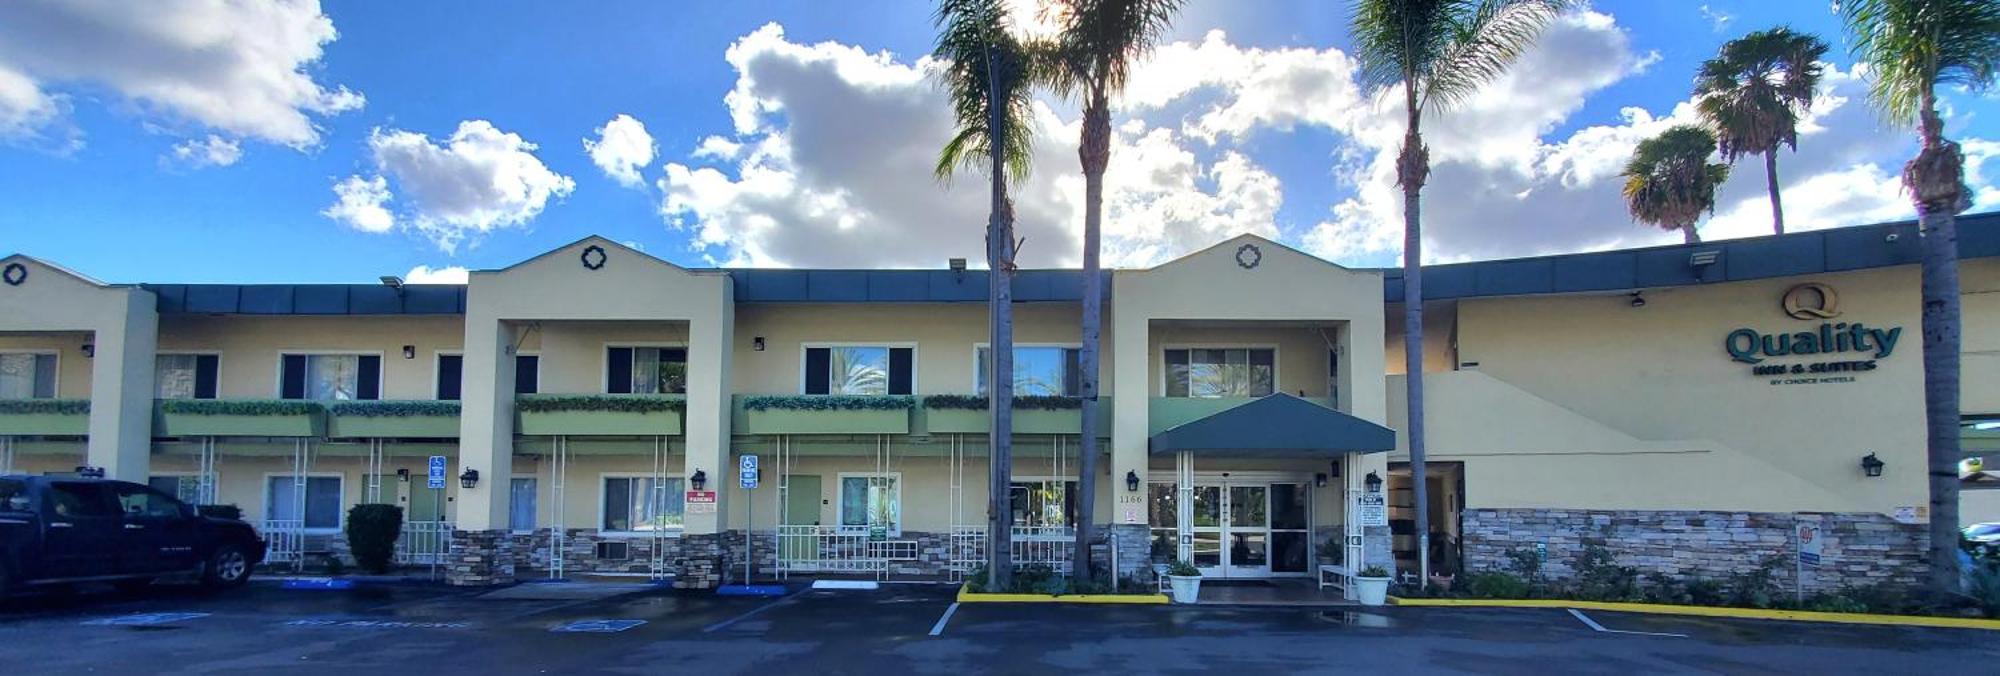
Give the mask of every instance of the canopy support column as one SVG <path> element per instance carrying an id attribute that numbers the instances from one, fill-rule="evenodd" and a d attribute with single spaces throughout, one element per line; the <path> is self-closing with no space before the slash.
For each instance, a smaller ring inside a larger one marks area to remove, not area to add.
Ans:
<path id="1" fill-rule="evenodd" d="M 1176 505 L 1176 521 L 1178 525 L 1178 533 L 1177 560 L 1192 562 L 1192 530 L 1194 487 L 1194 457 L 1192 451 L 1181 451 L 1176 453 L 1177 476 L 1176 481 L 1177 498 Z"/>

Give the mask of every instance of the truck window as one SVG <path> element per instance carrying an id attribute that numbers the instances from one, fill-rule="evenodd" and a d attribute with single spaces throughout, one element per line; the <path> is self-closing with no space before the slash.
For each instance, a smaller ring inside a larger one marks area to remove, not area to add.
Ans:
<path id="1" fill-rule="evenodd" d="M 26 484 L 17 480 L 0 479 L 0 511 L 27 511 L 31 505 L 28 501 Z"/>
<path id="2" fill-rule="evenodd" d="M 50 485 L 50 502 L 55 515 L 65 517 L 111 517 L 116 515 L 107 487 L 100 484 L 73 482 L 58 482 Z"/>
<path id="3" fill-rule="evenodd" d="M 124 515 L 163 518 L 174 518 L 183 515 L 180 503 L 160 492 L 145 486 L 133 485 L 120 485 L 117 490 L 120 509 Z"/>

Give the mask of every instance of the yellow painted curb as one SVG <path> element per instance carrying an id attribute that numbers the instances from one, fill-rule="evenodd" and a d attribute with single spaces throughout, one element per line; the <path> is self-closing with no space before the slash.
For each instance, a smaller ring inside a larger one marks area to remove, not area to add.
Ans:
<path id="1" fill-rule="evenodd" d="M 1390 597 L 1392 605 L 1415 607 L 1465 607 L 1578 609 L 1634 613 L 1811 622 L 1975 629 L 2000 631 L 2000 620 L 1971 618 L 1754 609 L 1745 608 L 1536 599 L 1511 600 L 1499 599 L 1434 599 Z"/>
<path id="2" fill-rule="evenodd" d="M 961 603 L 1055 603 L 1153 605 L 1169 603 L 1169 599 L 1163 594 L 1131 595 L 1064 595 L 971 593 L 965 587 L 961 587 L 955 599 Z"/>

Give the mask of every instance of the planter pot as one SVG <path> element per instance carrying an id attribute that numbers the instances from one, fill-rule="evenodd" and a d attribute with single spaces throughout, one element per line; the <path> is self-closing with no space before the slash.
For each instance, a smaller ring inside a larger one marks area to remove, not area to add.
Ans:
<path id="1" fill-rule="evenodd" d="M 1359 602 L 1365 606 L 1381 606 L 1386 604 L 1387 590 L 1392 579 L 1385 577 L 1356 577 L 1356 591 Z"/>
<path id="2" fill-rule="evenodd" d="M 1184 576 L 1168 575 L 1174 603 L 1193 604 L 1197 602 L 1202 577 L 1198 575 L 1190 576 Z"/>
<path id="3" fill-rule="evenodd" d="M 1430 584 L 1442 591 L 1449 591 L 1451 588 L 1455 579 L 1455 575 L 1442 575 L 1434 574 L 1430 576 Z"/>

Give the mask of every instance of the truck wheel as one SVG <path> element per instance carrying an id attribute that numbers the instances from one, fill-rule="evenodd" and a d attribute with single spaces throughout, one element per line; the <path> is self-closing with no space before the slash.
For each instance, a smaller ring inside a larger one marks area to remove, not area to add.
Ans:
<path id="1" fill-rule="evenodd" d="M 251 574 L 249 558 L 243 546 L 236 544 L 224 544 L 217 547 L 204 568 L 203 583 L 210 588 L 231 588 L 239 586 L 247 582 Z"/>

